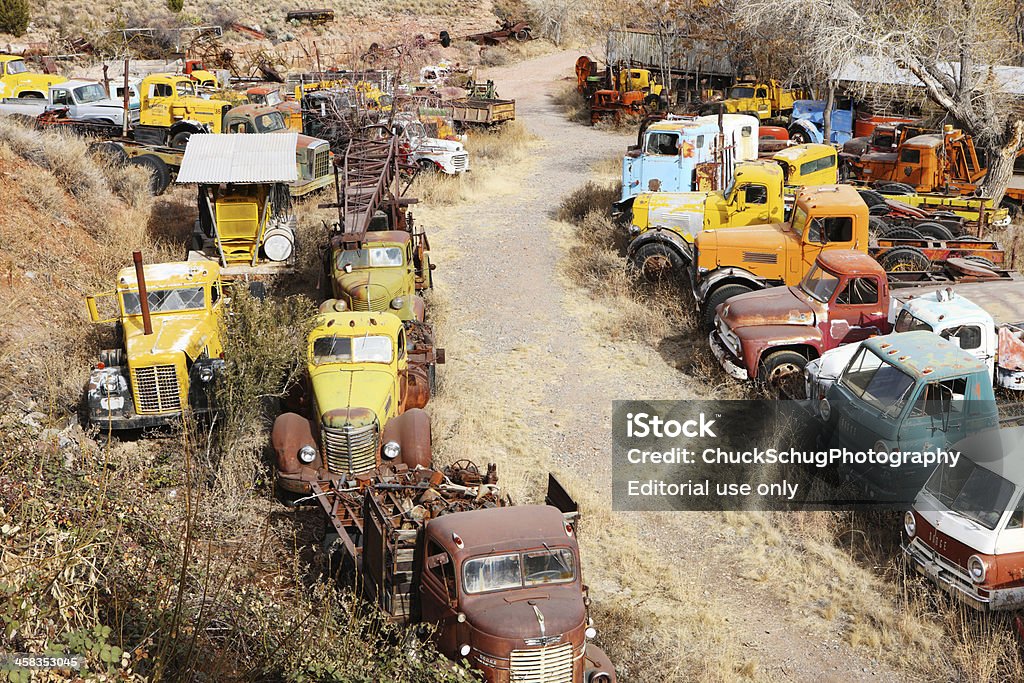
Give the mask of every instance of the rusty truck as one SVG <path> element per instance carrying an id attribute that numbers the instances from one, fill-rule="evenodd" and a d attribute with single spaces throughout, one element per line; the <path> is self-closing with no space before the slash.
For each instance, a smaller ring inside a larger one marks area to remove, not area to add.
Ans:
<path id="1" fill-rule="evenodd" d="M 592 641 L 598 634 L 589 613 L 588 587 L 583 583 L 580 549 L 577 540 L 578 507 L 553 477 L 549 477 L 547 505 L 514 505 L 500 492 L 494 464 L 483 470 L 470 461 L 462 460 L 442 469 L 414 469 L 401 465 L 387 465 L 371 475 L 344 482 L 313 482 L 313 494 L 327 518 L 327 531 L 340 547 L 342 575 L 354 576 L 366 596 L 396 623 L 430 625 L 429 636 L 443 655 L 476 671 L 489 683 L 532 681 L 551 683 L 612 683 L 617 679 L 610 659 Z"/>

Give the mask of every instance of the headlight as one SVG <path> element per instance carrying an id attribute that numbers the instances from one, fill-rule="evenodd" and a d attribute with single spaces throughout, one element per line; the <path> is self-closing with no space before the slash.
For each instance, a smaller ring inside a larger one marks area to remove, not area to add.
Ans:
<path id="1" fill-rule="evenodd" d="M 967 567 L 972 580 L 976 583 L 983 583 L 986 577 L 987 569 L 985 562 L 977 555 L 973 555 L 968 559 Z"/>
<path id="2" fill-rule="evenodd" d="M 611 683 L 611 678 L 609 674 L 605 672 L 601 671 L 596 672 L 592 673 L 587 683 Z"/>
<path id="3" fill-rule="evenodd" d="M 460 654 L 464 657 L 468 656 L 471 651 L 471 649 L 470 645 L 466 644 L 465 644 L 461 646 L 460 650 Z"/>
<path id="4" fill-rule="evenodd" d="M 913 511 L 906 511 L 904 518 L 904 527 L 908 537 L 913 538 L 916 533 L 916 519 Z"/>
<path id="5" fill-rule="evenodd" d="M 596 637 L 597 632 L 596 627 L 590 626 L 585 629 L 585 637 L 588 639 L 592 639 Z"/>
<path id="6" fill-rule="evenodd" d="M 300 461 L 306 464 L 312 463 L 316 456 L 316 449 L 309 445 L 305 445 L 298 451 L 298 457 Z"/>
<path id="7" fill-rule="evenodd" d="M 394 441 L 388 441 L 383 448 L 383 457 L 389 460 L 393 460 L 399 456 L 401 452 L 401 448 L 399 443 Z"/>
<path id="8" fill-rule="evenodd" d="M 831 419 L 831 406 L 829 402 L 826 398 L 822 398 L 819 404 L 819 413 L 822 419 L 827 422 Z"/>
<path id="9" fill-rule="evenodd" d="M 874 443 L 873 450 L 877 453 L 888 453 L 890 449 L 884 440 L 879 440 Z"/>
<path id="10" fill-rule="evenodd" d="M 639 234 L 640 233 L 640 229 L 638 226 L 631 224 L 628 229 L 628 232 L 630 236 L 635 236 Z"/>
<path id="11" fill-rule="evenodd" d="M 116 393 L 119 389 L 119 381 L 116 374 L 110 374 L 105 377 L 102 383 L 102 387 L 106 393 L 111 394 Z"/>
<path id="12" fill-rule="evenodd" d="M 390 303 L 390 307 L 395 310 L 400 310 L 404 305 L 404 298 L 400 296 L 394 298 Z"/>
<path id="13" fill-rule="evenodd" d="M 199 378 L 201 382 L 207 383 L 211 381 L 214 376 L 214 370 L 212 366 L 203 366 L 199 372 Z"/>

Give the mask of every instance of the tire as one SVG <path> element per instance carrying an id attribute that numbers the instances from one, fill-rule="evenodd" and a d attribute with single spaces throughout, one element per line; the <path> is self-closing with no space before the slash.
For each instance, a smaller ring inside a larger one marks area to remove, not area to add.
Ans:
<path id="1" fill-rule="evenodd" d="M 93 143 L 89 148 L 94 155 L 100 157 L 111 166 L 122 167 L 128 163 L 129 158 L 126 152 L 122 146 L 114 142 L 108 141 Z"/>
<path id="2" fill-rule="evenodd" d="M 661 99 L 656 94 L 650 94 L 645 97 L 644 102 L 645 107 L 649 111 L 660 111 L 661 107 Z"/>
<path id="3" fill-rule="evenodd" d="M 185 150 L 188 141 L 193 134 L 191 131 L 180 131 L 171 138 L 170 147 L 179 150 Z"/>
<path id="4" fill-rule="evenodd" d="M 805 397 L 804 393 L 803 371 L 808 362 L 807 358 L 797 352 L 788 350 L 780 350 L 771 353 L 761 359 L 758 371 L 758 382 L 764 389 L 780 398 L 800 399 Z"/>
<path id="5" fill-rule="evenodd" d="M 917 193 L 916 189 L 912 186 L 902 183 L 884 183 L 875 187 L 881 193 L 895 195 L 913 195 Z"/>
<path id="6" fill-rule="evenodd" d="M 437 394 L 436 371 L 436 365 L 432 363 L 433 364 L 428 365 L 428 386 L 430 398 L 434 398 Z"/>
<path id="7" fill-rule="evenodd" d="M 886 200 L 879 192 L 868 189 L 860 189 L 858 191 L 861 197 L 869 208 L 878 205 L 886 205 Z"/>
<path id="8" fill-rule="evenodd" d="M 984 257 L 976 255 L 969 255 L 961 257 L 961 258 L 966 261 L 972 262 L 995 271 L 998 269 L 995 263 Z"/>
<path id="9" fill-rule="evenodd" d="M 926 238 L 941 240 L 952 240 L 954 237 L 953 233 L 946 226 L 933 222 L 923 222 L 913 227 Z"/>
<path id="10" fill-rule="evenodd" d="M 891 249 L 883 254 L 879 260 L 880 264 L 886 272 L 926 271 L 930 269 L 931 262 L 920 249 L 908 246 L 904 246 Z"/>
<path id="11" fill-rule="evenodd" d="M 520 42 L 524 42 L 530 40 L 531 36 L 529 30 L 523 29 L 514 33 L 514 39 Z"/>
<path id="12" fill-rule="evenodd" d="M 419 172 L 431 174 L 440 172 L 440 170 L 434 162 L 428 159 L 420 159 L 416 161 Z"/>
<path id="13" fill-rule="evenodd" d="M 925 239 L 923 235 L 915 228 L 903 226 L 893 226 L 879 235 L 884 239 L 897 239 L 920 240 Z"/>
<path id="14" fill-rule="evenodd" d="M 795 144 L 807 144 L 811 142 L 809 134 L 803 128 L 794 128 L 789 131 L 790 140 Z"/>
<path id="15" fill-rule="evenodd" d="M 1022 204 L 1018 201 L 1004 196 L 1000 203 L 1000 208 L 1006 208 L 1012 221 L 1016 220 L 1021 216 L 1022 210 Z"/>
<path id="16" fill-rule="evenodd" d="M 869 234 L 871 234 L 875 237 L 881 236 L 891 229 L 891 226 L 883 219 L 877 216 L 869 215 Z"/>
<path id="17" fill-rule="evenodd" d="M 869 216 L 886 217 L 890 214 L 890 210 L 887 204 L 879 204 L 878 205 L 872 206 L 868 209 Z"/>
<path id="18" fill-rule="evenodd" d="M 752 291 L 754 289 L 744 284 L 728 284 L 720 287 L 712 292 L 712 293 L 705 302 L 701 317 L 701 323 L 704 330 L 710 330 L 713 326 L 717 307 L 732 297 Z"/>
<path id="19" fill-rule="evenodd" d="M 677 250 L 662 242 L 646 242 L 629 255 L 628 267 L 633 277 L 650 282 L 658 282 L 674 278 L 680 278 L 684 275 L 686 266 L 683 258 Z"/>
<path id="20" fill-rule="evenodd" d="M 153 196 L 158 196 L 164 193 L 170 184 L 170 170 L 165 162 L 157 156 L 149 154 L 144 154 L 131 158 L 128 162 L 129 165 L 139 166 L 149 171 L 150 175 L 150 191 Z"/>

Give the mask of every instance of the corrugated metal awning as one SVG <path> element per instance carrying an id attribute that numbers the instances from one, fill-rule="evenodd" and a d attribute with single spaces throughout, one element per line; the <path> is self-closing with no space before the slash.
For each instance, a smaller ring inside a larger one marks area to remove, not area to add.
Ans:
<path id="1" fill-rule="evenodd" d="M 223 183 L 289 183 L 297 180 L 296 154 L 297 133 L 273 133 L 269 134 L 194 134 L 189 138 L 177 178 L 178 183 L 218 184 Z"/>

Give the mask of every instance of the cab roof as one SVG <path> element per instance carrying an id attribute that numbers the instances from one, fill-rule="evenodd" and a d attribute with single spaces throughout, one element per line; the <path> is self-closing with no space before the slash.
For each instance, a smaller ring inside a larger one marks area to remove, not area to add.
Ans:
<path id="1" fill-rule="evenodd" d="M 781 178 L 783 174 L 781 167 L 773 161 L 759 159 L 736 163 L 734 174 L 737 181 L 746 174 L 756 171 L 758 175 L 766 174 L 772 176 L 777 176 Z"/>
<path id="2" fill-rule="evenodd" d="M 495 552 L 505 552 L 541 546 L 546 543 L 550 546 L 576 545 L 576 537 L 567 535 L 565 518 L 557 508 L 546 505 L 518 505 L 509 507 L 480 509 L 442 516 L 428 521 L 430 535 L 437 539 L 452 556 L 462 558 Z M 464 547 L 459 548 L 452 535 L 460 537 Z"/>
<path id="3" fill-rule="evenodd" d="M 818 262 L 826 269 L 834 273 L 840 273 L 850 276 L 861 276 L 876 275 L 885 278 L 886 274 L 879 262 L 867 254 L 858 250 L 833 249 L 822 251 L 817 258 Z"/>
<path id="4" fill-rule="evenodd" d="M 916 136 L 904 142 L 903 147 L 922 148 L 937 148 L 943 146 L 943 136 L 939 134 L 926 134 Z"/>
<path id="5" fill-rule="evenodd" d="M 842 208 L 854 207 L 866 209 L 866 206 L 855 188 L 850 185 L 822 185 L 820 186 L 807 186 L 801 189 L 797 198 L 797 202 L 803 202 L 815 207 Z"/>
<path id="6" fill-rule="evenodd" d="M 866 340 L 863 344 L 878 356 L 917 379 L 941 379 L 979 372 L 987 373 L 988 369 L 985 364 L 958 346 L 932 332 L 924 331 L 895 333 Z"/>
<path id="7" fill-rule="evenodd" d="M 943 322 L 975 320 L 982 318 L 992 319 L 990 315 L 974 302 L 954 291 L 950 293 L 940 289 L 912 297 L 902 305 L 915 317 L 937 329 Z"/>
<path id="8" fill-rule="evenodd" d="M 144 265 L 144 276 L 147 289 L 175 286 L 186 286 L 192 284 L 204 284 L 216 281 L 220 274 L 218 263 L 211 261 L 199 262 L 173 262 Z M 137 279 L 134 265 L 120 270 L 117 277 L 117 290 L 132 290 L 137 289 Z"/>
<path id="9" fill-rule="evenodd" d="M 15 61 L 19 60 L 23 61 L 24 59 L 23 57 L 15 55 L 0 54 L 0 62 Z"/>
<path id="10" fill-rule="evenodd" d="M 805 143 L 785 148 L 774 154 L 773 159 L 786 161 L 791 163 L 798 162 L 810 156 L 817 158 L 821 156 L 837 154 L 835 148 L 830 145 L 815 143 Z"/>
<path id="11" fill-rule="evenodd" d="M 408 232 L 401 230 L 370 230 L 365 233 L 363 240 L 363 246 L 384 243 L 395 243 L 404 245 L 411 240 L 411 236 Z M 332 237 L 332 247 L 337 248 L 343 248 L 342 240 L 344 235 L 339 233 Z"/>
<path id="12" fill-rule="evenodd" d="M 326 310 L 317 316 L 315 329 L 310 333 L 310 338 L 333 334 L 349 336 L 365 334 L 370 332 L 386 334 L 392 337 L 397 337 L 399 330 L 403 328 L 403 322 L 394 314 L 386 311 L 372 312 L 363 312 L 347 311 L 341 312 Z"/>

